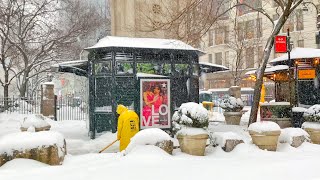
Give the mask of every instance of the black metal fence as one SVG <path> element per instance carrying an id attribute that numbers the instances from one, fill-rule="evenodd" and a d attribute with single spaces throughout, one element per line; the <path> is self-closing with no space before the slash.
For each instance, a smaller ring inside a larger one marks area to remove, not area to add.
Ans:
<path id="1" fill-rule="evenodd" d="M 41 102 L 40 98 L 31 99 L 27 99 L 19 97 L 13 97 L 15 96 L 7 98 L 3 97 L 0 97 L 0 112 L 10 113 L 29 114 L 39 114 L 40 112 L 41 106 Z"/>
<path id="2" fill-rule="evenodd" d="M 74 98 L 76 97 L 58 97 L 56 103 L 56 118 L 58 121 L 67 120 L 84 120 L 88 119 L 88 105 L 87 100 L 79 98 L 80 97 Z"/>
<path id="3" fill-rule="evenodd" d="M 82 99 L 78 98 L 62 97 L 56 99 L 55 106 L 55 115 L 54 119 L 59 121 L 66 120 L 84 120 L 88 119 L 88 105 L 87 100 Z M 8 98 L 0 97 L 0 113 L 5 113 L 9 114 L 13 113 L 24 114 L 40 114 L 41 112 L 41 99 L 40 97 L 33 99 L 29 99 L 17 97 L 12 97 Z"/>

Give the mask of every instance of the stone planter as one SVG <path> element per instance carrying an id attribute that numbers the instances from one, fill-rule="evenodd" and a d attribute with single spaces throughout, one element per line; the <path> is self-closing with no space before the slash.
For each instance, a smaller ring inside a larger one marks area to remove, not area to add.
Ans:
<path id="1" fill-rule="evenodd" d="M 280 127 L 282 129 L 290 127 L 292 127 L 292 123 L 290 118 L 271 118 L 269 119 L 264 119 L 267 121 L 271 121 L 277 123 Z"/>
<path id="2" fill-rule="evenodd" d="M 277 147 L 278 139 L 281 133 L 280 129 L 279 131 L 271 131 L 261 132 L 261 133 L 249 130 L 249 133 L 252 138 L 252 142 L 260 148 L 260 149 L 265 150 L 265 149 L 269 151 L 276 151 Z"/>
<path id="3" fill-rule="evenodd" d="M 225 118 L 226 124 L 231 125 L 239 125 L 240 123 L 241 118 L 243 113 L 242 112 L 242 111 L 238 112 L 225 112 L 223 113 Z"/>
<path id="4" fill-rule="evenodd" d="M 179 134 L 177 137 L 177 139 L 178 139 L 181 151 L 191 155 L 202 156 L 204 156 L 205 149 L 206 147 L 206 143 L 209 136 L 208 135 L 208 134 L 189 135 L 183 135 Z"/>
<path id="5" fill-rule="evenodd" d="M 51 125 L 46 126 L 37 128 L 35 128 L 35 132 L 45 131 L 49 131 L 51 127 Z M 23 131 L 27 131 L 28 129 L 29 128 L 21 127 L 20 128 L 20 129 L 23 133 Z"/>
<path id="6" fill-rule="evenodd" d="M 320 129 L 308 128 L 304 128 L 304 129 L 310 136 L 311 142 L 315 144 L 320 144 Z"/>

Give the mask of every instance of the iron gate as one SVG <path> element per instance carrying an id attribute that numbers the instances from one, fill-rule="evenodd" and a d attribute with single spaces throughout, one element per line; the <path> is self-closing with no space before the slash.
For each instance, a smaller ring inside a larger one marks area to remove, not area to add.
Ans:
<path id="1" fill-rule="evenodd" d="M 55 102 L 56 108 L 56 120 L 60 121 L 65 120 L 87 120 L 88 118 L 88 104 L 87 99 L 79 97 L 65 97 L 61 96 L 57 98 L 56 99 L 56 104 Z"/>

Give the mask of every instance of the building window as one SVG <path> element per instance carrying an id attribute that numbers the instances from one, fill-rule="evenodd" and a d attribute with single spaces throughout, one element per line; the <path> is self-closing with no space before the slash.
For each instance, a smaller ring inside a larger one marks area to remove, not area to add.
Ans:
<path id="1" fill-rule="evenodd" d="M 210 54 L 209 53 L 208 58 L 209 63 L 212 63 L 212 54 Z"/>
<path id="2" fill-rule="evenodd" d="M 250 48 L 246 48 L 245 56 L 246 60 L 246 68 L 253 68 L 254 66 L 254 48 L 252 47 L 248 47 Z"/>
<path id="3" fill-rule="evenodd" d="M 304 47 L 304 40 L 298 40 L 297 42 L 297 46 L 300 47 Z"/>
<path id="4" fill-rule="evenodd" d="M 254 38 L 254 27 L 253 29 L 254 25 L 254 21 L 252 20 L 248 21 L 246 21 L 245 24 L 246 35 L 246 39 L 250 39 Z"/>
<path id="5" fill-rule="evenodd" d="M 238 41 L 243 41 L 245 36 L 244 25 L 244 23 L 242 22 L 240 23 L 238 23 L 237 31 Z"/>
<path id="6" fill-rule="evenodd" d="M 258 66 L 260 66 L 262 64 L 263 56 L 264 51 L 262 46 L 258 46 Z"/>
<path id="7" fill-rule="evenodd" d="M 225 66 L 229 68 L 230 63 L 229 60 L 230 62 L 229 57 L 229 51 L 226 51 L 225 53 L 225 57 L 224 62 Z"/>
<path id="8" fill-rule="evenodd" d="M 237 2 L 240 4 L 245 4 L 249 5 L 254 8 L 257 9 L 262 8 L 262 0 L 241 0 Z M 255 11 L 247 6 L 243 5 L 239 6 L 237 6 L 237 14 L 240 16 L 248 13 L 253 11 Z"/>
<path id="9" fill-rule="evenodd" d="M 226 26 L 224 28 L 224 40 L 225 44 L 229 43 L 229 28 L 230 27 Z"/>
<path id="10" fill-rule="evenodd" d="M 288 32 L 287 31 L 288 28 L 291 33 L 294 29 L 294 19 L 292 15 L 292 13 L 287 20 L 283 27 L 282 32 L 284 33 Z"/>
<path id="11" fill-rule="evenodd" d="M 263 33 L 262 35 L 262 18 L 258 18 L 256 21 L 257 33 L 256 34 L 257 36 L 255 37 L 259 38 L 262 37 Z"/>
<path id="12" fill-rule="evenodd" d="M 221 28 L 219 28 L 215 30 L 215 45 L 223 44 L 223 37 L 224 39 L 223 33 L 223 29 Z"/>
<path id="13" fill-rule="evenodd" d="M 229 42 L 229 36 L 228 27 L 226 26 L 221 26 L 223 27 L 218 27 L 215 31 L 215 45 L 217 45 L 224 44 Z"/>
<path id="14" fill-rule="evenodd" d="M 215 63 L 221 65 L 222 65 L 222 52 L 218 52 L 220 53 L 215 53 Z"/>
<path id="15" fill-rule="evenodd" d="M 211 30 L 209 30 L 208 35 L 209 40 L 208 43 L 209 46 L 213 46 L 213 31 Z"/>
<path id="16" fill-rule="evenodd" d="M 298 9 L 296 13 L 296 30 L 299 31 L 304 30 L 303 17 L 303 13 L 302 9 Z"/>

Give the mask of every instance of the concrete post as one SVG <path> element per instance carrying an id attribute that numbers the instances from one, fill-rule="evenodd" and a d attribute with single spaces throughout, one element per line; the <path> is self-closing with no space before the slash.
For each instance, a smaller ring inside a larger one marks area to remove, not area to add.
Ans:
<path id="1" fill-rule="evenodd" d="M 55 99 L 54 92 L 54 84 L 51 82 L 46 82 L 41 85 L 41 113 L 44 117 L 45 116 L 52 118 L 55 116 L 55 112 L 54 97 Z"/>
<path id="2" fill-rule="evenodd" d="M 229 92 L 230 96 L 232 96 L 236 98 L 241 98 L 241 87 L 239 86 L 232 86 L 229 88 Z"/>

